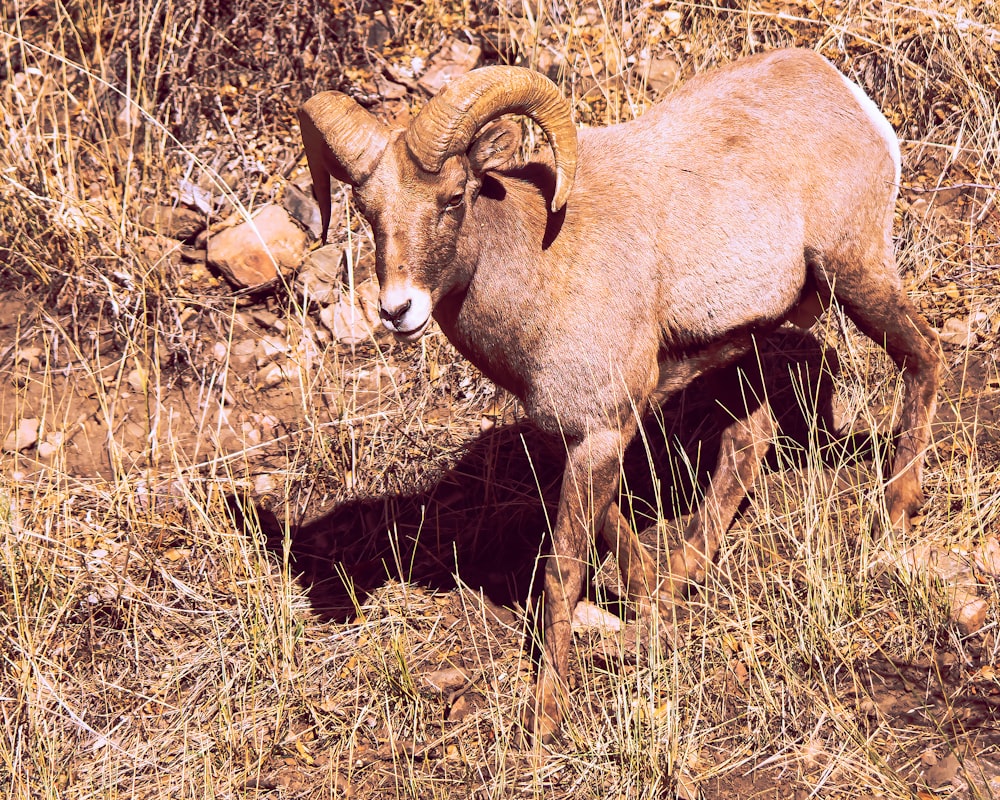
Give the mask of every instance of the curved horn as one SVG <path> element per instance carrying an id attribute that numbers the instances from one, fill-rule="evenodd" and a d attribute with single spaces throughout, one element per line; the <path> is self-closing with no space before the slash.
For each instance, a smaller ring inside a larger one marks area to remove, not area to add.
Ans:
<path id="1" fill-rule="evenodd" d="M 331 215 L 330 176 L 356 187 L 371 174 L 388 141 L 389 129 L 351 98 L 339 92 L 325 91 L 313 96 L 300 108 L 298 115 L 315 197 L 319 205 L 322 223 L 322 244 L 326 241 Z"/>
<path id="2" fill-rule="evenodd" d="M 565 205 L 575 176 L 577 141 L 568 103 L 562 96 L 555 84 L 539 73 L 518 67 L 492 66 L 471 71 L 453 80 L 436 96 L 430 100 L 406 131 L 406 143 L 410 151 L 424 169 L 430 172 L 438 172 L 446 159 L 467 150 L 478 130 L 489 121 L 504 114 L 519 114 L 531 117 L 543 130 L 553 151 L 556 170 L 556 185 L 551 208 L 556 212 Z"/>

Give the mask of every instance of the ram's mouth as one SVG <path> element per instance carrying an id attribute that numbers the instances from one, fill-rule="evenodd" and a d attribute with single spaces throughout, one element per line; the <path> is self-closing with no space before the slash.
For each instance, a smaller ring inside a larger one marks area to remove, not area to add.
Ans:
<path id="1" fill-rule="evenodd" d="M 403 331 L 391 328 L 389 329 L 392 333 L 395 339 L 400 342 L 411 343 L 415 342 L 420 339 L 429 325 L 431 318 L 429 315 L 422 324 L 415 328 L 408 331 Z"/>

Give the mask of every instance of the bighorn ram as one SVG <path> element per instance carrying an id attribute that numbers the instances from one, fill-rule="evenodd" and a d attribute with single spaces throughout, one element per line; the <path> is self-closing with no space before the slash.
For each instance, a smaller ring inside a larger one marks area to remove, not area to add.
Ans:
<path id="1" fill-rule="evenodd" d="M 766 452 L 775 425 L 766 403 L 750 409 L 727 430 L 710 488 L 663 577 L 616 504 L 620 460 L 643 412 L 671 396 L 705 371 L 733 362 L 754 347 L 755 338 L 787 321 L 807 326 L 831 299 L 904 370 L 905 391 L 895 458 L 885 492 L 889 519 L 901 531 L 922 503 L 921 470 L 935 404 L 938 370 L 934 333 L 905 295 L 895 265 L 891 234 L 901 155 L 892 128 L 864 92 L 811 50 L 780 50 L 744 59 L 694 78 L 635 121 L 605 128 L 574 130 L 569 105 L 550 81 L 526 69 L 500 66 L 476 70 L 450 83 L 404 130 L 388 128 L 344 94 L 323 91 L 300 109 L 303 140 L 326 235 L 331 216 L 330 175 L 348 184 L 375 237 L 381 320 L 399 341 L 417 341 L 434 317 L 451 342 L 492 380 L 517 396 L 535 423 L 565 440 L 568 458 L 544 582 L 544 652 L 527 725 L 537 738 L 550 739 L 562 717 L 573 610 L 581 594 L 589 536 L 598 531 L 616 554 L 627 592 L 643 611 L 669 607 L 684 582 L 701 580 Z M 543 129 L 553 153 L 518 165 L 519 129 L 506 114 L 527 115 Z"/>

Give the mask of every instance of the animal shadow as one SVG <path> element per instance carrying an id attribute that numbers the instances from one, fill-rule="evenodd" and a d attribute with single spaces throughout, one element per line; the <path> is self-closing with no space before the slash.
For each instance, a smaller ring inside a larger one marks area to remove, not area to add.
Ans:
<path id="1" fill-rule="evenodd" d="M 541 586 L 538 556 L 548 551 L 548 534 L 555 521 L 565 457 L 563 444 L 526 423 L 494 428 L 469 442 L 453 466 L 413 493 L 351 499 L 318 518 L 294 527 L 286 540 L 284 527 L 270 511 L 233 504 L 234 516 L 245 523 L 244 514 L 254 514 L 267 537 L 270 549 L 279 556 L 289 540 L 291 558 L 315 610 L 331 619 L 351 619 L 369 595 L 391 578 L 446 592 L 459 583 L 481 590 L 496 606 L 528 605 Z M 784 468 L 800 452 L 803 461 L 811 443 L 825 453 L 835 441 L 838 459 L 871 455 L 872 441 L 838 441 L 831 427 L 832 380 L 838 369 L 836 357 L 807 332 L 780 329 L 763 342 L 758 351 L 736 366 L 702 377 L 647 421 L 624 457 L 622 485 L 628 490 L 621 504 L 625 514 L 632 513 L 640 530 L 661 515 L 669 521 L 691 513 L 702 495 L 716 461 L 721 430 L 730 418 L 745 416 L 747 407 L 766 394 L 773 408 L 783 442 L 781 466 L 772 457 L 769 469 Z"/>

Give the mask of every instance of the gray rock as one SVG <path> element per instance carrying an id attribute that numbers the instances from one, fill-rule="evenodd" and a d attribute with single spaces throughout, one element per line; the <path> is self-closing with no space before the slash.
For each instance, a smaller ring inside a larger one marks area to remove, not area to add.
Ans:
<path id="1" fill-rule="evenodd" d="M 290 183 L 286 188 L 282 200 L 282 207 L 296 220 L 307 229 L 314 239 L 319 239 L 322 232 L 321 218 L 318 204 L 312 196 Z"/>
<path id="2" fill-rule="evenodd" d="M 19 452 L 29 449 L 37 443 L 40 421 L 36 418 L 24 418 L 19 421 L 17 428 L 9 433 L 3 441 L 3 450 L 10 453 Z"/>
<path id="3" fill-rule="evenodd" d="M 155 204 L 144 208 L 139 216 L 139 224 L 161 235 L 185 242 L 191 240 L 199 234 L 206 226 L 205 216 L 198 212 L 182 207 Z"/>
<path id="4" fill-rule="evenodd" d="M 477 66 L 482 52 L 480 47 L 451 38 L 447 40 L 442 48 L 432 59 L 427 71 L 418 81 L 418 85 L 430 94 L 436 94 L 449 82 L 455 78 L 470 71 Z"/>
<path id="5" fill-rule="evenodd" d="M 275 280 L 281 274 L 287 273 L 299 266 L 306 251 L 307 234 L 294 223 L 286 211 L 278 206 L 271 204 L 265 206 L 249 221 L 221 231 L 208 240 L 207 257 L 209 264 L 220 270 L 231 283 L 240 288 L 252 288 L 263 287 Z"/>
<path id="6" fill-rule="evenodd" d="M 338 342 L 345 344 L 358 344 L 371 338 L 373 334 L 373 326 L 362 309 L 350 303 L 345 296 L 341 296 L 335 304 L 325 307 L 320 314 L 320 320 Z"/>

